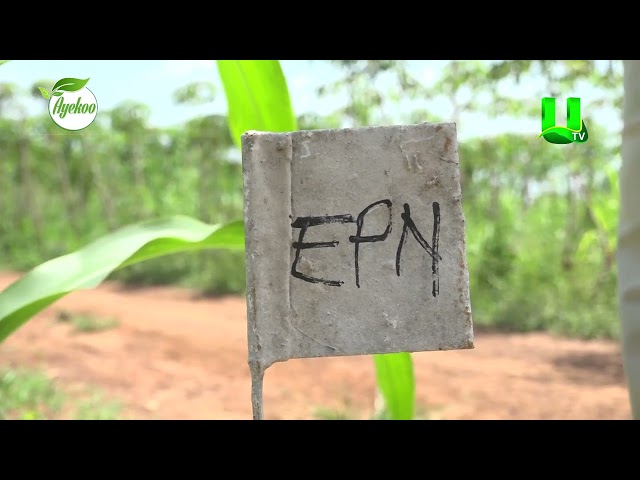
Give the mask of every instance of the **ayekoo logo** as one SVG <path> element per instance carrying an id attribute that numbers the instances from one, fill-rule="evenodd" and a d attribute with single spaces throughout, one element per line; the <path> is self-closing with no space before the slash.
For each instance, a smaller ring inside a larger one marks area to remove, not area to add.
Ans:
<path id="1" fill-rule="evenodd" d="M 55 123 L 64 129 L 73 131 L 82 130 L 91 124 L 96 117 L 98 108 L 96 97 L 86 86 L 89 79 L 64 78 L 55 83 L 51 91 L 41 87 L 38 87 L 44 98 L 49 100 L 49 112 L 52 119 Z"/>
<path id="2" fill-rule="evenodd" d="M 580 98 L 571 97 L 567 99 L 567 127 L 557 126 L 556 123 L 555 98 L 546 97 L 542 99 L 542 132 L 537 138 L 543 137 L 547 141 L 554 144 L 585 143 L 588 139 L 588 132 L 585 124 L 581 117 Z"/>

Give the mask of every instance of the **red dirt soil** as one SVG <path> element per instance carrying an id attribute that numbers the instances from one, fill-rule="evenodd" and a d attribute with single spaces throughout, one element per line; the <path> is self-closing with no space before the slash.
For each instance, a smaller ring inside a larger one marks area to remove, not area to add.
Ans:
<path id="1" fill-rule="evenodd" d="M 101 388 L 108 397 L 118 399 L 123 406 L 122 417 L 137 419 L 251 419 L 250 378 L 247 362 L 246 309 L 244 298 L 197 298 L 191 291 L 175 288 L 153 288 L 126 290 L 114 283 L 108 283 L 95 290 L 75 292 L 60 300 L 22 327 L 0 345 L 0 366 L 42 368 L 70 391 L 87 384 Z M 414 353 L 418 408 L 428 419 L 631 419 L 619 345 L 615 342 L 560 339 L 544 333 L 524 334 L 489 333 L 476 328 L 475 350 Z M 372 415 L 375 395 L 375 380 L 373 363 L 370 357 L 338 357 L 334 358 L 292 360 L 276 364 L 266 371 L 264 391 L 266 419 L 318 419 L 318 409 L 347 412 L 354 418 L 367 418 Z M 55 321 L 60 311 L 118 318 L 119 326 L 95 333 L 78 333 L 67 323 Z M 0 273 L 0 291 L 19 277 L 15 274 Z"/>

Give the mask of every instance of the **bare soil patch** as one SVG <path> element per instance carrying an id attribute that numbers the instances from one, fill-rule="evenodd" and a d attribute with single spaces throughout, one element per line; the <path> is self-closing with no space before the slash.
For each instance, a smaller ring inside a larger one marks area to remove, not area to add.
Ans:
<path id="1" fill-rule="evenodd" d="M 71 390 L 86 384 L 97 386 L 110 396 L 121 401 L 125 418 L 148 419 L 251 419 L 250 378 L 247 362 L 246 309 L 244 298 L 199 298 L 188 290 L 161 287 L 127 290 L 115 283 L 108 283 L 97 289 L 70 294 L 37 316 L 0 345 L 0 367 L 6 365 L 41 368 Z M 418 408 L 429 418 L 447 419 L 631 419 L 619 345 L 615 342 L 562 339 L 545 333 L 523 334 L 493 333 L 476 329 L 475 350 L 414 353 Z M 315 419 L 319 408 L 347 412 L 356 418 L 368 418 L 372 413 L 375 391 L 374 363 L 367 357 L 334 358 L 294 360 L 274 365 L 265 375 L 265 414 L 268 419 Z M 69 324 L 55 319 L 61 311 L 118 319 L 117 327 L 95 332 L 78 332 Z M 15 273 L 0 273 L 0 290 L 19 277 Z"/>

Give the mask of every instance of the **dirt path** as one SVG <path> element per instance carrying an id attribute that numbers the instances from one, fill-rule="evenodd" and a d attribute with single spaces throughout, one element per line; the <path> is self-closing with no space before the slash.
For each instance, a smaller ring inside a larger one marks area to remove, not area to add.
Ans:
<path id="1" fill-rule="evenodd" d="M 144 419 L 251 419 L 249 372 L 247 362 L 245 302 L 243 298 L 197 299 L 190 292 L 174 288 L 158 288 L 126 291 L 114 284 L 107 284 L 96 290 L 77 292 L 62 299 L 19 330 L 0 346 L 0 365 L 40 367 L 70 388 L 86 383 L 98 386 L 111 396 L 122 400 L 125 417 Z M 588 342 L 555 338 L 545 334 L 499 334 L 476 331 L 475 350 L 422 353 L 414 355 L 418 405 L 429 418 L 453 419 L 629 419 L 630 414 L 618 343 Z M 315 419 L 319 408 L 350 412 L 357 419 L 371 415 L 375 389 L 372 359 L 365 357 L 336 358 L 293 360 L 275 365 L 267 371 L 265 379 L 265 415 L 271 419 Z M 118 318 L 119 326 L 99 333 L 77 333 L 70 325 L 55 320 L 60 311 Z M 0 274 L 0 291 L 16 278 L 16 274 Z"/>

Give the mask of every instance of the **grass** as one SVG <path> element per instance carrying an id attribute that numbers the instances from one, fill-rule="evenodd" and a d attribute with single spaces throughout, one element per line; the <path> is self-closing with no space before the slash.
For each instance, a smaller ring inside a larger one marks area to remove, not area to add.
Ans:
<path id="1" fill-rule="evenodd" d="M 89 398 L 71 399 L 68 394 L 52 379 L 42 372 L 32 370 L 3 368 L 0 372 L 0 420 L 40 420 L 68 418 L 82 420 L 115 420 L 120 418 L 121 405 L 117 402 L 106 400 L 101 392 L 91 388 Z"/>
<path id="2" fill-rule="evenodd" d="M 342 409 L 335 409 L 320 407 L 314 413 L 314 418 L 321 420 L 355 420 L 359 418 L 355 412 L 353 412 L 346 408 Z"/>
<path id="3" fill-rule="evenodd" d="M 65 311 L 60 311 L 57 316 L 57 321 L 70 323 L 76 332 L 85 333 L 93 333 L 108 330 L 116 327 L 120 324 L 117 319 L 109 317 L 105 318 L 100 317 L 90 314 L 81 313 L 77 314 L 72 314 Z"/>
<path id="4" fill-rule="evenodd" d="M 78 420 L 113 420 L 120 419 L 120 416 L 122 407 L 119 402 L 106 400 L 104 396 L 101 392 L 95 391 L 89 398 L 84 400 L 77 406 L 74 418 Z"/>
<path id="5" fill-rule="evenodd" d="M 64 402 L 64 394 L 56 387 L 51 379 L 41 372 L 32 372 L 21 370 L 5 370 L 0 373 L 0 419 L 20 419 L 27 420 L 52 418 L 59 413 Z"/>
<path id="6" fill-rule="evenodd" d="M 320 407 L 316 409 L 313 416 L 318 420 L 359 420 L 363 419 L 363 415 L 359 414 L 355 409 L 353 409 L 349 402 L 346 402 L 344 406 L 336 409 L 330 408 Z M 420 405 L 416 405 L 416 411 L 415 420 L 435 420 L 439 418 L 438 413 L 435 409 L 428 409 Z M 373 420 L 387 420 L 388 418 L 384 409 L 379 409 L 366 419 Z"/>

